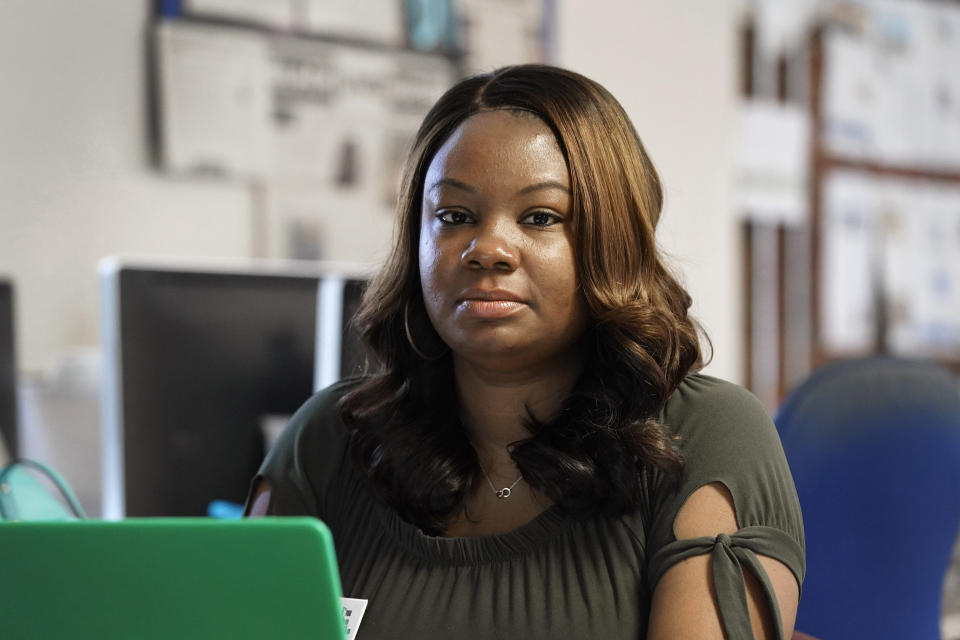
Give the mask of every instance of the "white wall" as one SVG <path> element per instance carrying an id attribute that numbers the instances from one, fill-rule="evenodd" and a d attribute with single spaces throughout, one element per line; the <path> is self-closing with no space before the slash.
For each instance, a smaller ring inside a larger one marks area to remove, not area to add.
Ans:
<path id="1" fill-rule="evenodd" d="M 19 368 L 32 372 L 50 365 L 67 347 L 99 342 L 96 261 L 103 255 L 122 253 L 243 258 L 251 253 L 251 199 L 246 185 L 213 180 L 179 180 L 157 174 L 149 166 L 145 32 L 152 1 L 86 0 L 77 3 L 46 0 L 2 0 L 0 8 L 0 274 L 12 276 L 18 291 Z M 659 238 L 684 274 L 695 301 L 694 309 L 714 340 L 716 356 L 708 372 L 736 380 L 741 378 L 740 285 L 738 239 L 730 194 L 736 81 L 735 23 L 739 13 L 735 0 L 649 0 L 641 2 L 558 0 L 558 62 L 591 76 L 607 86 L 624 103 L 659 170 L 666 189 L 666 206 Z"/>
<path id="2" fill-rule="evenodd" d="M 741 382 L 743 345 L 741 316 L 742 296 L 738 224 L 733 209 L 732 189 L 738 78 L 737 71 L 736 27 L 742 12 L 741 3 L 731 0 L 648 0 L 641 2 L 610 0 L 558 0 L 558 63 L 598 80 L 616 96 L 631 117 L 660 174 L 665 190 L 665 207 L 658 233 L 660 244 L 672 256 L 694 300 L 693 312 L 709 332 L 716 353 L 707 373 Z"/>
<path id="3" fill-rule="evenodd" d="M 14 279 L 17 296 L 18 361 L 21 370 L 34 371 L 47 367 L 69 346 L 96 344 L 99 340 L 97 261 L 101 256 L 118 253 L 244 257 L 250 252 L 250 201 L 247 186 L 213 181 L 182 181 L 160 176 L 149 168 L 145 47 L 145 28 L 152 1 L 86 0 L 79 2 L 40 0 L 3 0 L 0 4 L 0 238 L 0 274 Z"/>

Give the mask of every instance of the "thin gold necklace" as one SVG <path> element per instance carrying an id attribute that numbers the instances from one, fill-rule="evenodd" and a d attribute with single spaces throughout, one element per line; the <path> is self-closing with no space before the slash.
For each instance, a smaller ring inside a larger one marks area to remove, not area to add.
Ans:
<path id="1" fill-rule="evenodd" d="M 510 486 L 497 490 L 482 464 L 478 462 L 480 468 L 490 487 L 495 494 L 497 498 L 505 499 L 510 497 L 513 489 L 523 478 L 522 472 L 518 477 Z"/>

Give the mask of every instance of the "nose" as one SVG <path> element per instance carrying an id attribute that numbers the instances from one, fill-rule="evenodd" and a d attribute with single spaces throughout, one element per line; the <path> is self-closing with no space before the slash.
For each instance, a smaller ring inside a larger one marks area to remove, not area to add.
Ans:
<path id="1" fill-rule="evenodd" d="M 461 256 L 461 263 L 469 269 L 486 269 L 506 271 L 512 271 L 517 268 L 518 260 L 518 252 L 516 244 L 511 237 L 509 222 L 490 222 L 492 223 L 477 225 L 475 234 Z"/>

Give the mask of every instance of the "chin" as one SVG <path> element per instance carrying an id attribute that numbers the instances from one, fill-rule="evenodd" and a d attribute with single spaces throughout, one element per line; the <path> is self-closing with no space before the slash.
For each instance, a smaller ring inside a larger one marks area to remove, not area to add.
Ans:
<path id="1" fill-rule="evenodd" d="M 467 361 L 491 370 L 512 371 L 537 369 L 544 366 L 554 366 L 558 364 L 558 357 L 564 357 L 556 352 L 544 353 L 543 349 L 536 345 L 494 340 L 483 340 L 460 345 L 453 349 L 455 355 Z"/>

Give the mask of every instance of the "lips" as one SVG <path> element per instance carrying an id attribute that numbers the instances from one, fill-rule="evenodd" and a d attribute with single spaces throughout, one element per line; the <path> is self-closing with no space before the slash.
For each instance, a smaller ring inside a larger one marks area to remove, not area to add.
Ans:
<path id="1" fill-rule="evenodd" d="M 526 306 L 525 301 L 518 295 L 508 291 L 497 289 L 469 289 L 462 292 L 458 299 L 458 310 L 469 316 L 481 319 L 498 319 L 507 317 L 519 311 Z"/>
<path id="2" fill-rule="evenodd" d="M 471 301 L 471 300 L 480 301 L 496 301 L 522 303 L 524 302 L 523 298 L 509 291 L 498 289 L 485 289 L 473 288 L 463 291 L 458 298 L 458 302 Z"/>

